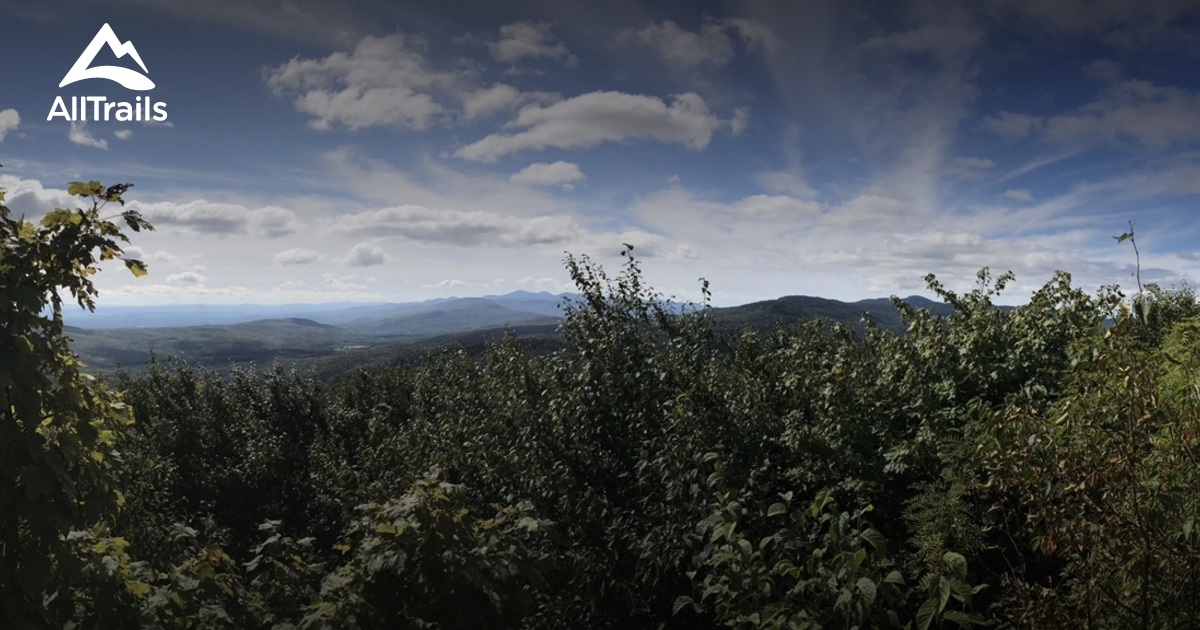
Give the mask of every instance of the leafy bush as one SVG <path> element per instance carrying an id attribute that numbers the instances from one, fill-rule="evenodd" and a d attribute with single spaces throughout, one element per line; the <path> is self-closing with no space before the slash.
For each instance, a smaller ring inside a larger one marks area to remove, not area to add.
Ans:
<path id="1" fill-rule="evenodd" d="M 63 333 L 59 289 L 91 307 L 95 263 L 119 256 L 123 235 L 99 210 L 127 190 L 90 183 L 71 186 L 93 209 L 51 212 L 39 226 L 14 218 L 0 205 L 0 287 L 15 306 L 0 317 L 0 617 L 14 627 L 290 628 L 295 627 L 560 627 L 565 621 L 585 627 L 953 627 L 992 623 L 1025 627 L 1189 627 L 1198 625 L 1200 453 L 1200 310 L 1190 289 L 1146 288 L 1127 303 L 1112 286 L 1087 296 L 1061 272 L 1021 306 L 1003 309 L 994 302 L 1013 277 L 980 272 L 976 289 L 960 295 L 926 278 L 953 313 L 943 318 L 897 301 L 906 332 L 808 323 L 768 333 L 728 332 L 713 325 L 705 304 L 677 306 L 645 285 L 631 247 L 613 278 L 584 256 L 564 261 L 581 295 L 565 304 L 564 349 L 534 357 L 510 335 L 479 357 L 448 347 L 419 361 L 326 382 L 280 369 L 213 374 L 171 360 L 118 380 L 121 396 L 85 376 Z M 133 231 L 148 227 L 135 213 L 117 214 Z"/>

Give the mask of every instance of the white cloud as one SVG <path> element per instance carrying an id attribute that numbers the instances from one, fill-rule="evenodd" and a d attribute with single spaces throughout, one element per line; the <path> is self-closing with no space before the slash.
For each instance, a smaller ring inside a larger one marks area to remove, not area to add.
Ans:
<path id="1" fill-rule="evenodd" d="M 467 246 L 521 247 L 530 245 L 562 243 L 577 237 L 582 231 L 570 218 L 562 216 L 546 216 L 522 218 L 481 211 L 433 210 L 422 206 L 406 205 L 356 213 L 343 217 L 337 228 L 350 233 L 376 236 L 395 235 L 416 241 Z"/>
<path id="2" fill-rule="evenodd" d="M 201 233 L 221 235 L 244 234 L 273 238 L 290 234 L 296 230 L 298 223 L 296 215 L 293 211 L 275 206 L 266 206 L 252 209 L 238 204 L 214 203 L 202 199 L 180 204 L 169 202 L 145 203 L 134 200 L 127 203 L 130 208 L 138 211 L 156 227 L 179 226 Z"/>
<path id="3" fill-rule="evenodd" d="M 467 94 L 463 101 L 463 118 L 468 121 L 476 120 L 487 116 L 506 111 L 531 103 L 539 103 L 548 104 L 561 99 L 558 95 L 544 92 L 522 92 L 510 85 L 504 84 L 495 84 L 489 88 L 477 90 Z"/>
<path id="4" fill-rule="evenodd" d="M 202 275 L 193 271 L 189 271 L 168 275 L 166 279 L 168 283 L 189 284 L 203 284 L 206 280 L 205 276 Z"/>
<path id="5" fill-rule="evenodd" d="M 616 42 L 621 45 L 635 45 L 652 50 L 668 65 L 678 68 L 692 70 L 705 65 L 718 68 L 727 65 L 735 56 L 733 41 L 726 31 L 731 30 L 738 34 L 752 50 L 773 50 L 777 44 L 777 38 L 764 24 L 748 19 L 731 19 L 722 21 L 706 21 L 697 32 L 687 30 L 670 20 L 659 23 L 651 23 L 640 29 L 627 29 L 618 33 Z"/>
<path id="6" fill-rule="evenodd" d="M 68 138 L 72 143 L 107 150 L 107 141 L 103 139 L 98 138 L 86 129 L 86 125 L 82 123 L 71 122 L 68 134 Z"/>
<path id="7" fill-rule="evenodd" d="M 112 134 L 118 139 L 123 140 L 127 140 L 132 137 L 133 133 L 132 130 L 126 129 L 118 130 Z"/>
<path id="8" fill-rule="evenodd" d="M 564 161 L 558 161 L 551 163 L 533 163 L 510 177 L 511 182 L 521 184 L 544 185 L 542 186 L 564 185 L 568 186 L 573 183 L 586 180 L 586 176 L 581 172 L 578 164 Z"/>
<path id="9" fill-rule="evenodd" d="M 784 195 L 763 195 L 759 194 L 742 198 L 731 206 L 739 215 L 761 218 L 788 218 L 797 219 L 807 216 L 816 216 L 822 212 L 822 206 L 818 202 L 803 200 Z"/>
<path id="10" fill-rule="evenodd" d="M 526 276 L 517 280 L 517 284 L 526 285 L 531 285 L 537 287 L 551 287 L 560 284 L 554 278 L 546 277 L 540 277 Z"/>
<path id="11" fill-rule="evenodd" d="M 310 124 L 314 129 L 327 130 L 337 124 L 353 130 L 379 126 L 390 126 L 421 130 L 430 126 L 446 111 L 439 101 L 439 96 L 461 93 L 467 80 L 465 73 L 436 71 L 430 68 L 424 56 L 401 33 L 383 37 L 367 37 L 361 40 L 352 52 L 336 52 L 319 59 L 295 59 L 266 71 L 266 82 L 278 95 L 296 93 L 295 104 L 297 110 L 314 117 Z"/>
<path id="12" fill-rule="evenodd" d="M 750 109 L 747 107 L 738 107 L 734 109 L 732 118 L 729 121 L 729 131 L 732 136 L 740 136 L 749 127 Z"/>
<path id="13" fill-rule="evenodd" d="M 874 190 L 868 189 L 846 202 L 829 210 L 826 220 L 832 224 L 851 227 L 856 230 L 887 230 L 897 225 L 911 225 L 919 223 L 921 212 L 912 202 L 900 198 L 893 192 L 886 190 Z"/>
<path id="14" fill-rule="evenodd" d="M 146 261 L 163 262 L 172 263 L 177 262 L 180 260 L 179 256 L 166 251 L 159 250 L 148 255 L 145 259 Z"/>
<path id="15" fill-rule="evenodd" d="M 802 198 L 810 198 L 815 197 L 817 193 L 808 183 L 803 173 L 796 169 L 769 171 L 755 174 L 754 178 L 757 184 L 767 191 L 778 193 L 783 193 Z"/>
<path id="16" fill-rule="evenodd" d="M 446 279 L 438 282 L 435 286 L 441 288 L 453 288 L 465 286 L 469 283 L 458 279 Z"/>
<path id="17" fill-rule="evenodd" d="M 952 158 L 954 159 L 951 162 L 952 166 L 963 171 L 973 171 L 990 169 L 994 166 L 994 162 L 990 159 L 966 156 Z"/>
<path id="18" fill-rule="evenodd" d="M 1081 145 L 1104 142 L 1121 145 L 1138 145 L 1158 149 L 1189 145 L 1200 140 L 1200 92 L 1172 86 L 1160 86 L 1148 81 L 1126 80 L 1105 87 L 1093 101 L 1074 111 L 1042 119 L 1031 115 L 1007 112 L 985 118 L 982 126 L 998 134 L 1016 138 L 1036 134 L 1055 142 Z"/>
<path id="19" fill-rule="evenodd" d="M 555 42 L 550 32 L 551 24 L 524 21 L 505 25 L 500 28 L 500 41 L 488 44 L 492 55 L 499 62 L 513 64 L 528 58 L 546 58 L 562 61 L 568 65 L 574 65 L 577 61 L 562 42 Z"/>
<path id="20" fill-rule="evenodd" d="M 20 123 L 20 116 L 16 109 L 5 109 L 0 111 L 0 141 L 3 141 L 6 134 L 16 129 Z"/>
<path id="21" fill-rule="evenodd" d="M 1027 189 L 1010 189 L 1003 192 L 1006 198 L 1021 202 L 1029 202 L 1033 201 L 1033 197 L 1031 191 Z"/>
<path id="22" fill-rule="evenodd" d="M 57 189 L 48 189 L 42 186 L 40 181 L 33 179 L 23 179 L 8 175 L 0 174 L 0 188 L 4 188 L 6 192 L 5 204 L 18 215 L 23 214 L 30 217 L 41 216 L 55 208 L 74 208 L 80 205 L 79 198 L 67 195 L 65 190 Z"/>
<path id="23" fill-rule="evenodd" d="M 1184 146 L 1200 140 L 1200 93 L 1178 87 L 1160 86 L 1147 81 L 1127 80 L 1113 85 L 1103 90 L 1097 99 L 1072 113 L 1050 117 L 1045 124 L 1045 133 L 1052 140 L 1067 142 L 1105 140 L 1119 144 L 1132 143 L 1154 148 L 1167 148 L 1173 146 Z"/>
<path id="24" fill-rule="evenodd" d="M 345 293 L 360 293 L 366 290 L 366 286 L 356 282 L 357 278 L 352 275 L 346 275 L 340 276 L 331 272 L 322 275 L 322 280 L 325 286 L 335 291 Z"/>
<path id="25" fill-rule="evenodd" d="M 590 147 L 608 141 L 620 141 L 635 138 L 652 138 L 662 142 L 681 144 L 697 150 L 707 146 L 715 130 L 721 127 L 722 122 L 710 112 L 702 97 L 693 93 L 675 95 L 669 105 L 659 98 L 618 92 L 592 92 L 547 106 L 528 106 L 506 127 L 525 130 L 510 135 L 494 134 L 459 149 L 454 155 L 463 159 L 490 162 L 510 153 L 529 149 Z"/>
<path id="26" fill-rule="evenodd" d="M 521 93 L 515 87 L 505 84 L 496 84 L 491 87 L 471 93 L 465 98 L 463 103 L 464 117 L 469 120 L 475 119 L 499 112 L 508 110 L 516 107 L 520 101 Z"/>
<path id="27" fill-rule="evenodd" d="M 982 122 L 983 127 L 999 135 L 1014 138 L 1022 138 L 1028 136 L 1041 126 L 1041 118 L 1007 111 L 1003 111 L 996 115 L 985 117 Z"/>
<path id="28" fill-rule="evenodd" d="M 668 65 L 686 69 L 693 69 L 706 64 L 717 67 L 724 66 L 734 58 L 734 50 L 731 39 L 724 31 L 724 25 L 712 22 L 705 23 L 699 32 L 687 31 L 674 22 L 667 20 L 658 25 L 653 23 L 637 30 L 630 29 L 619 33 L 617 40 L 619 44 L 633 43 L 652 50 Z"/>
<path id="29" fill-rule="evenodd" d="M 351 247 L 344 258 L 344 262 L 350 266 L 359 267 L 374 266 L 382 264 L 388 259 L 387 255 L 381 247 L 369 243 L 361 242 Z"/>
<path id="30" fill-rule="evenodd" d="M 291 248 L 277 253 L 274 257 L 274 261 L 278 264 L 286 266 L 311 264 L 322 260 L 323 256 L 319 253 L 311 250 L 299 248 Z"/>

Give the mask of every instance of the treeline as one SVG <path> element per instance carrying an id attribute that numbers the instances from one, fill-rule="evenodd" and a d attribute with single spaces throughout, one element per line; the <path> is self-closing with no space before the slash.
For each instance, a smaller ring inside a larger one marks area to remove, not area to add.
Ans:
<path id="1" fill-rule="evenodd" d="M 729 334 L 714 327 L 702 305 L 680 315 L 645 284 L 630 251 L 615 278 L 584 257 L 565 261 L 582 298 L 569 306 L 563 331 L 567 349 L 539 357 L 512 339 L 492 345 L 481 359 L 448 348 L 415 365 L 359 372 L 331 383 L 280 369 L 220 376 L 169 361 L 112 383 L 120 398 L 76 373 L 65 345 L 43 356 L 38 335 L 60 339 L 53 320 L 3 321 L 5 352 L 32 338 L 30 360 L 47 378 L 21 381 L 1 362 L 4 455 L 29 453 L 17 469 L 0 459 L 0 613 L 15 627 L 403 628 L 714 627 L 1194 627 L 1200 625 L 1200 377 L 1200 308 L 1189 289 L 1147 292 L 1128 301 L 1113 287 L 1089 296 L 1060 273 L 1021 307 L 1003 311 L 991 302 L 1012 278 L 980 272 L 978 289 L 960 295 L 927 281 L 955 313 L 944 318 L 897 303 L 907 327 L 903 334 L 813 323 L 768 334 Z M 75 228 L 103 230 L 101 219 L 84 214 L 31 231 L 11 222 L 0 283 L 19 277 L 8 268 L 53 248 L 20 245 L 51 242 Z M 63 383 L 85 383 L 77 401 Z M 112 190 L 83 190 L 102 202 Z M 38 393 L 38 414 L 23 400 Z"/>

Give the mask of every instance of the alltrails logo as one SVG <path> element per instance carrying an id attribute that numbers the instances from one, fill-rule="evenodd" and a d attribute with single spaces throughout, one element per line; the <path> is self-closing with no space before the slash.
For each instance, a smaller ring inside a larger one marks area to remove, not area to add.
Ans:
<path id="1" fill-rule="evenodd" d="M 131 69 L 117 66 L 91 66 L 96 56 L 105 45 L 118 58 L 129 55 L 144 72 L 148 74 L 145 64 L 131 41 L 122 43 L 107 22 L 101 28 L 59 84 L 60 88 L 79 81 L 90 79 L 108 79 L 130 90 L 143 91 L 150 90 L 156 86 L 146 75 Z M 108 101 L 106 96 L 71 96 L 69 108 L 63 96 L 57 96 L 47 118 L 48 122 L 59 116 L 69 122 L 102 121 L 148 121 L 161 122 L 167 120 L 166 103 L 162 102 L 155 103 L 150 96 L 137 96 L 133 102 Z"/>

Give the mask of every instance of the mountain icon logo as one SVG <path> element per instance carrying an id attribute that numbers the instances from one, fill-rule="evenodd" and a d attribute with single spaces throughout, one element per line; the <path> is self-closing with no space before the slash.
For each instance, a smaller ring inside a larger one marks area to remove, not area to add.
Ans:
<path id="1" fill-rule="evenodd" d="M 78 81 L 96 78 L 107 79 L 118 83 L 127 89 L 141 91 L 153 89 L 155 85 L 148 77 L 131 69 L 117 66 L 90 66 L 102 47 L 107 45 L 117 58 L 123 57 L 128 53 L 144 72 L 149 73 L 145 65 L 131 41 L 122 43 L 107 22 L 100 29 L 59 84 L 60 88 Z"/>

